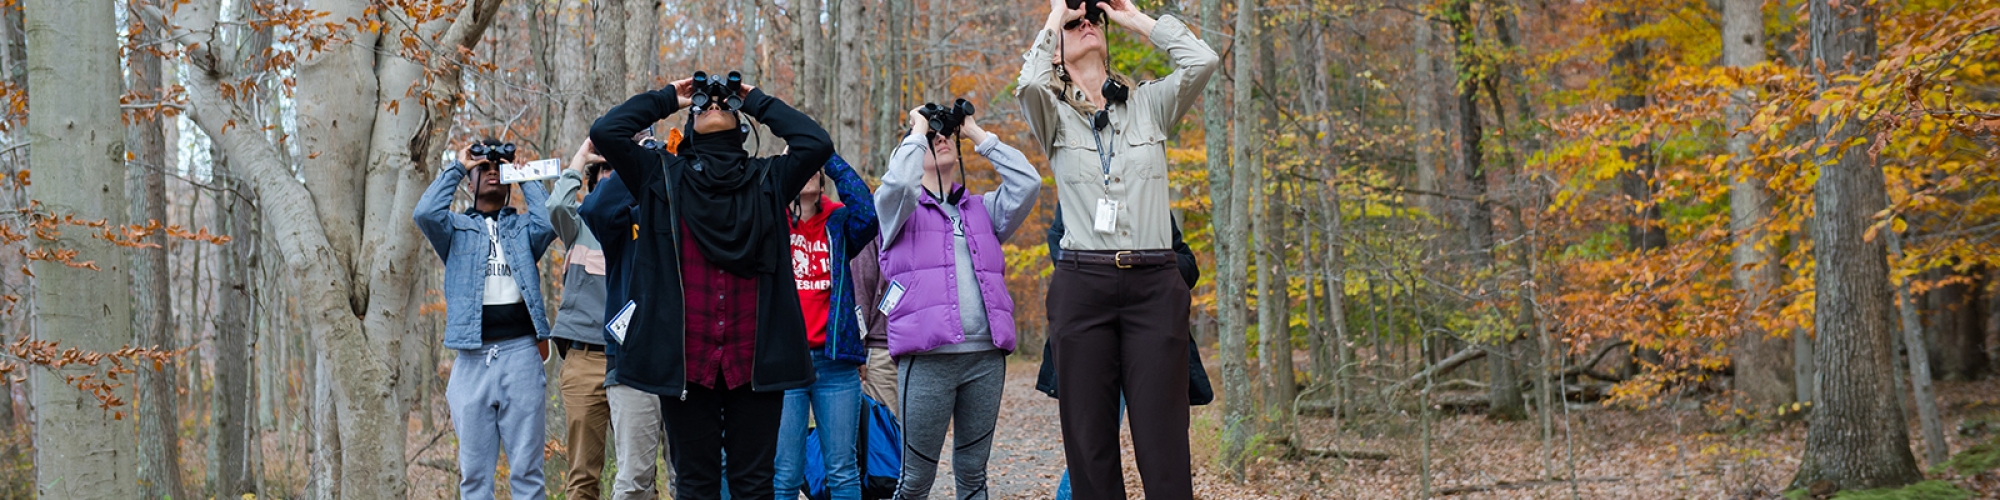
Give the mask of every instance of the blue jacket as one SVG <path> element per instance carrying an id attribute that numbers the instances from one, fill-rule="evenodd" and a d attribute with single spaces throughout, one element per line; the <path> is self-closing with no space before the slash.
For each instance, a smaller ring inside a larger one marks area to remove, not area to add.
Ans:
<path id="1" fill-rule="evenodd" d="M 609 177 L 602 181 L 586 197 L 579 209 L 579 214 L 586 226 L 598 239 L 606 258 L 606 296 L 602 322 L 607 323 L 629 302 L 628 279 L 632 253 L 627 251 L 632 241 L 634 232 L 632 212 L 637 202 L 615 171 Z M 619 353 L 620 343 L 607 331 L 602 331 L 607 358 L 615 358 Z M 616 385 L 616 377 L 608 371 L 607 382 Z M 607 363 L 607 370 L 615 370 L 616 363 Z"/>
<path id="2" fill-rule="evenodd" d="M 452 162 L 438 177 L 417 202 L 413 215 L 414 221 L 444 263 L 444 285 L 442 291 L 446 301 L 447 314 L 444 347 L 468 351 L 481 347 L 483 289 L 489 243 L 484 222 L 477 216 L 449 211 L 452 198 L 468 172 L 460 163 Z M 519 183 L 529 210 L 524 216 L 511 207 L 501 209 L 497 232 L 507 260 L 533 322 L 538 339 L 548 339 L 550 329 L 541 293 L 537 263 L 555 236 L 545 205 L 547 194 L 540 182 Z"/>
<path id="3" fill-rule="evenodd" d="M 834 183 L 843 207 L 833 211 L 826 221 L 830 248 L 842 252 L 831 257 L 832 294 L 829 310 L 829 334 L 820 354 L 828 358 L 860 364 L 867 362 L 867 350 L 856 314 L 856 302 L 852 276 L 848 269 L 850 260 L 861 254 L 872 240 L 877 238 L 880 228 L 875 208 L 873 195 L 863 179 L 836 153 L 824 166 L 823 171 Z"/>

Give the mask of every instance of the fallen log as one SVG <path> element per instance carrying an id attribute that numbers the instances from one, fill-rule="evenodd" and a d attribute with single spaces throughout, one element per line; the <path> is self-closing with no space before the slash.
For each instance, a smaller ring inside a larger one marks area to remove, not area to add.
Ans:
<path id="1" fill-rule="evenodd" d="M 1304 454 L 1312 456 L 1358 460 L 1390 460 L 1394 458 L 1390 453 L 1375 451 L 1306 448 L 1301 450 Z"/>
<path id="2" fill-rule="evenodd" d="M 1487 354 L 1485 350 L 1476 345 L 1467 347 L 1439 362 L 1393 385 L 1387 390 L 1388 394 L 1398 394 L 1414 385 L 1421 383 L 1427 378 L 1434 378 L 1445 374 L 1468 362 L 1482 358 Z"/>
<path id="3" fill-rule="evenodd" d="M 1466 485 L 1442 488 L 1436 492 L 1437 496 L 1451 496 L 1469 493 L 1484 492 L 1499 490 L 1505 490 L 1535 488 L 1568 484 L 1571 480 L 1559 479 L 1541 480 L 1511 482 L 1503 481 L 1486 485 Z M 1575 482 L 1586 482 L 1593 483 L 1616 482 L 1625 479 L 1618 477 L 1594 477 L 1576 479 Z"/>

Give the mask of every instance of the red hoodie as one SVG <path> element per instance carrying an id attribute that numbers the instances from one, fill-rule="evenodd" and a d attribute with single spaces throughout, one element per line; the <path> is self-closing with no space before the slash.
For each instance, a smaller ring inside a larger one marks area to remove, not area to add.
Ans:
<path id="1" fill-rule="evenodd" d="M 829 239 L 826 229 L 826 223 L 832 212 L 845 206 L 822 197 L 819 204 L 819 210 L 812 218 L 792 223 L 790 239 L 795 280 L 806 325 L 809 346 L 814 349 L 822 348 L 825 344 L 832 289 L 831 263 L 829 259 Z"/>

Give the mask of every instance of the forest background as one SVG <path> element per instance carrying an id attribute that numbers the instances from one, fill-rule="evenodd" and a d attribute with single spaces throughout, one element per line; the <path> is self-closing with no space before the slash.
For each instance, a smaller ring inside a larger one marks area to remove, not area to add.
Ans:
<path id="1" fill-rule="evenodd" d="M 2000 0 L 1142 0 L 1146 12 L 1185 18 L 1224 59 L 1199 108 L 1169 134 L 1174 209 L 1205 271 L 1191 321 L 1221 390 L 1218 407 L 1195 410 L 1204 496 L 1301 498 L 1450 496 L 1755 498 L 1876 493 L 1938 499 L 2000 495 L 2000 386 L 2000 66 Z M 1011 86 L 1047 3 L 955 0 L 93 0 L 0 0 L 0 386 L 0 498 L 386 498 L 443 496 L 452 483 L 439 268 L 407 217 L 453 145 L 488 135 L 522 144 L 522 159 L 566 158 L 610 105 L 698 70 L 732 71 L 822 121 L 849 163 L 877 178 L 912 106 L 964 97 L 978 104 L 980 122 L 1016 145 L 1030 144 Z M 1039 358 L 1050 264 L 1042 237 L 1055 197 L 1050 195 L 1007 250 L 1024 363 Z M 1145 80 L 1171 70 L 1165 55 L 1131 32 L 1112 30 L 1114 68 Z M 543 257 L 547 297 L 560 297 L 561 249 Z M 998 183 L 981 159 L 966 174 L 975 190 Z M 551 432 L 551 471 L 567 451 Z"/>

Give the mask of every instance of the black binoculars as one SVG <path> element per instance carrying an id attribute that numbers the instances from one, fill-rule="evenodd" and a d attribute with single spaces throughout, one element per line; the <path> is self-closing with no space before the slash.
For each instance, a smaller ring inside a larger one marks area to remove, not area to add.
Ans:
<path id="1" fill-rule="evenodd" d="M 516 145 L 512 143 L 501 143 L 497 144 L 475 143 L 468 148 L 468 152 L 471 156 L 499 163 L 513 163 L 515 159 Z"/>
<path id="2" fill-rule="evenodd" d="M 1085 14 L 1083 18 L 1100 27 L 1105 26 L 1106 16 L 1105 11 L 1101 9 L 1095 1 L 1091 0 L 1066 0 L 1067 7 L 1072 10 L 1081 9 L 1085 9 Z"/>
<path id="3" fill-rule="evenodd" d="M 934 134 L 949 136 L 956 136 L 967 117 L 974 115 L 976 108 L 968 101 L 962 98 L 956 100 L 953 106 L 948 108 L 932 103 L 926 103 L 918 112 L 927 119 L 930 130 Z"/>
<path id="4" fill-rule="evenodd" d="M 698 112 L 705 109 L 712 103 L 720 103 L 722 111 L 736 111 L 743 106 L 742 94 L 743 82 L 741 74 L 736 71 L 729 72 L 725 79 L 717 79 L 704 72 L 698 71 L 693 74 L 692 80 L 693 94 L 691 98 L 694 109 Z"/>

